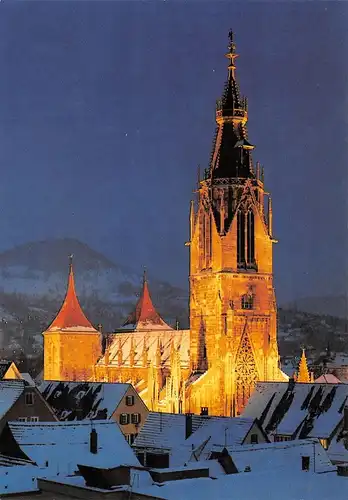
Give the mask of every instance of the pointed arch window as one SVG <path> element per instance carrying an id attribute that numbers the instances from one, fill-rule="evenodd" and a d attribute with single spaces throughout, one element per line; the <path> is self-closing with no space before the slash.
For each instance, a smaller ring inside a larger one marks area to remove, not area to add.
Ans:
<path id="1" fill-rule="evenodd" d="M 237 261 L 238 267 L 244 267 L 245 265 L 245 215 L 240 209 L 237 214 Z"/>
<path id="2" fill-rule="evenodd" d="M 247 263 L 248 267 L 252 267 L 254 265 L 255 261 L 255 227 L 254 214 L 253 212 L 250 208 L 247 213 Z"/>

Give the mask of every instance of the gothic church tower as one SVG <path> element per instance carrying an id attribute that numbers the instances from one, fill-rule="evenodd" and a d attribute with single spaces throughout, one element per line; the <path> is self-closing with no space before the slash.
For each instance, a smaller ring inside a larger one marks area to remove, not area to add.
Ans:
<path id="1" fill-rule="evenodd" d="M 278 364 L 278 353 L 276 333 L 276 306 L 272 270 L 272 247 L 275 242 L 272 232 L 272 205 L 270 195 L 265 191 L 264 174 L 258 163 L 254 166 L 252 159 L 253 145 L 249 142 L 247 130 L 248 112 L 247 98 L 241 97 L 235 74 L 237 54 L 232 32 L 230 32 L 228 51 L 228 77 L 222 97 L 216 104 L 216 117 L 217 129 L 209 168 L 205 172 L 204 179 L 199 181 L 197 206 L 191 201 L 190 220 L 190 335 L 190 362 L 191 373 L 205 373 L 201 388 L 192 389 L 190 410 L 199 411 L 203 406 L 212 414 L 237 415 L 243 409 L 257 380 L 276 380 L 282 379 Z"/>
<path id="2" fill-rule="evenodd" d="M 66 295 L 62 306 L 55 319 L 44 333 L 44 380 L 77 381 L 87 381 L 92 377 L 95 365 L 98 359 L 101 355 L 101 334 L 91 324 L 83 312 L 79 303 L 76 293 L 72 262 L 71 260 L 69 271 L 68 283 Z"/>

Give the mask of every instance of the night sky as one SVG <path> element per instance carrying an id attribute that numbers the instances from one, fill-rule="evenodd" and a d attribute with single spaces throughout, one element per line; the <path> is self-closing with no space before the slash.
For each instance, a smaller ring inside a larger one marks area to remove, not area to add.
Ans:
<path id="1" fill-rule="evenodd" d="M 183 244 L 187 240 L 189 203 L 196 180 L 198 163 L 204 170 L 208 165 L 215 126 L 215 100 L 220 97 L 227 74 L 226 48 L 228 29 L 234 29 L 238 52 L 237 75 L 242 93 L 249 97 L 249 139 L 255 146 L 254 161 L 259 160 L 265 167 L 266 187 L 273 194 L 274 232 L 280 243 L 274 247 L 274 267 L 278 299 L 282 301 L 302 296 L 345 293 L 348 276 L 347 208 L 348 8 L 346 2 L 263 3 L 231 2 L 83 2 L 4 2 L 0 2 L 0 251 L 33 240 L 67 236 L 80 239 L 116 262 L 141 270 L 145 264 L 154 276 L 180 286 L 187 286 L 188 250 Z"/>

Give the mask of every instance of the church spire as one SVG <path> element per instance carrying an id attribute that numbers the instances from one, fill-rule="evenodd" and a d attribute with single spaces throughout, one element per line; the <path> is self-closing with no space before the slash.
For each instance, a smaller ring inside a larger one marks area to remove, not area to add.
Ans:
<path id="1" fill-rule="evenodd" d="M 88 331 L 94 332 L 98 331 L 94 328 L 86 317 L 80 305 L 76 294 L 75 283 L 73 268 L 73 264 L 72 260 L 73 258 L 72 254 L 69 258 L 69 272 L 67 290 L 65 298 L 60 310 L 52 323 L 49 327 L 47 331 L 62 330 L 76 331 L 83 332 Z"/>
<path id="2" fill-rule="evenodd" d="M 129 327 L 135 330 L 146 330 L 156 328 L 164 330 L 171 329 L 171 327 L 166 324 L 154 307 L 150 294 L 148 285 L 146 269 L 144 269 L 143 278 L 143 283 L 142 292 L 134 310 L 128 317 L 126 321 L 123 325 L 123 327 Z"/>
<path id="3" fill-rule="evenodd" d="M 310 376 L 308 369 L 306 357 L 305 353 L 305 349 L 303 347 L 298 371 L 297 382 L 301 382 L 308 383 L 311 381 Z"/>
<path id="4" fill-rule="evenodd" d="M 235 61 L 238 56 L 234 39 L 234 34 L 230 30 L 229 37 L 228 52 L 224 55 L 229 59 L 228 70 L 228 76 L 222 96 L 216 103 L 216 122 L 218 127 L 215 140 L 210 166 L 209 175 L 212 180 L 224 178 L 245 178 L 254 177 L 251 156 L 251 151 L 255 147 L 247 140 L 247 130 L 246 126 L 248 119 L 248 110 L 247 99 L 241 96 L 238 84 L 236 80 L 236 63 Z"/>

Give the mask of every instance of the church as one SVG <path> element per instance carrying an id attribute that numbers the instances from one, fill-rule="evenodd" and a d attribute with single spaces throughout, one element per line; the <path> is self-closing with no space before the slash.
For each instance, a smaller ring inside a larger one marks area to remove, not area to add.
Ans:
<path id="1" fill-rule="evenodd" d="M 189 248 L 190 330 L 174 329 L 164 322 L 156 310 L 151 299 L 147 278 L 144 276 L 142 292 L 134 311 L 130 314 L 123 326 L 108 336 L 107 345 L 102 347 L 102 333 L 94 328 L 83 312 L 76 295 L 72 262 L 70 266 L 67 293 L 60 311 L 52 323 L 44 333 L 44 380 L 131 382 L 151 411 L 158 411 L 233 416 L 239 415 L 245 406 L 257 381 L 283 381 L 287 378 L 280 368 L 277 340 L 277 310 L 273 280 L 272 257 L 274 239 L 272 225 L 272 200 L 264 185 L 264 169 L 252 160 L 253 145 L 249 140 L 247 131 L 248 113 L 247 99 L 241 96 L 236 77 L 236 45 L 230 32 L 227 56 L 228 64 L 228 77 L 221 97 L 216 104 L 216 131 L 210 164 L 199 181 L 196 200 L 191 202 L 189 215 L 190 237 L 186 244 Z"/>

